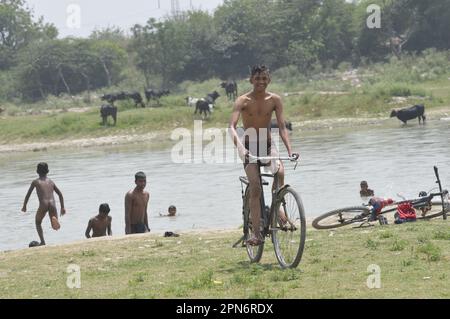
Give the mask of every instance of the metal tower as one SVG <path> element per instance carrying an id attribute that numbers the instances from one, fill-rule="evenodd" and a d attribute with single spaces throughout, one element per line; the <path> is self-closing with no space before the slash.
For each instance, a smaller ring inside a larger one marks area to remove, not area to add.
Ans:
<path id="1" fill-rule="evenodd" d="M 179 0 L 171 0 L 171 11 L 172 15 L 176 16 L 177 15 L 180 13 L 180 7 Z"/>

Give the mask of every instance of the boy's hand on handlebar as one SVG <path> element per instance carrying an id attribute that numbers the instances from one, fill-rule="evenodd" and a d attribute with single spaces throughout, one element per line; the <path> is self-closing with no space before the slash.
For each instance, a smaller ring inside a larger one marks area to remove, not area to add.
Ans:
<path id="1" fill-rule="evenodd" d="M 298 153 L 292 153 L 290 157 L 292 158 L 292 161 L 298 161 L 300 157 L 300 154 Z"/>
<path id="2" fill-rule="evenodd" d="M 249 150 L 248 150 L 244 148 L 243 149 L 239 149 L 239 151 L 241 158 L 245 159 L 247 161 L 249 160 L 249 156 L 250 154 Z"/>

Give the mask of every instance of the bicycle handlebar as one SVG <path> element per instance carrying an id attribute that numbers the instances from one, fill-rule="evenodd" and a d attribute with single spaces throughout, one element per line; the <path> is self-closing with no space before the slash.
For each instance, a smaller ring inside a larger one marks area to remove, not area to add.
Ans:
<path id="1" fill-rule="evenodd" d="M 276 160 L 287 161 L 298 162 L 299 160 L 299 154 L 295 154 L 291 157 L 280 157 L 282 156 L 276 157 L 269 157 L 271 156 L 265 157 L 260 157 L 249 154 L 248 155 L 249 159 L 256 161 L 265 161 Z"/>

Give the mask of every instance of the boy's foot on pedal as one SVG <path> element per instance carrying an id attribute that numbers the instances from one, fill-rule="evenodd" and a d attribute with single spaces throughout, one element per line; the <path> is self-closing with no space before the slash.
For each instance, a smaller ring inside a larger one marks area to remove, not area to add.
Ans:
<path id="1" fill-rule="evenodd" d="M 250 238 L 250 239 L 246 241 L 246 245 L 247 244 L 251 246 L 259 246 L 263 244 L 264 244 L 264 240 L 260 238 L 256 237 L 254 237 Z"/>

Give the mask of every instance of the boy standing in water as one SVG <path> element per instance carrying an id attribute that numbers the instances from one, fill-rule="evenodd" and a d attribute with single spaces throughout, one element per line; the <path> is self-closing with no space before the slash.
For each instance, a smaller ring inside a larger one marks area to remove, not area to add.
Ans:
<path id="1" fill-rule="evenodd" d="M 361 197 L 369 197 L 374 196 L 374 192 L 373 190 L 368 188 L 368 184 L 367 181 L 361 181 L 360 186 L 361 187 L 360 194 Z"/>
<path id="2" fill-rule="evenodd" d="M 48 211 L 50 217 L 51 225 L 54 230 L 59 230 L 60 226 L 57 213 L 56 204 L 53 194 L 54 191 L 59 197 L 61 208 L 61 217 L 66 213 L 64 206 L 64 201 L 62 193 L 57 187 L 54 182 L 47 177 L 49 171 L 47 163 L 39 163 L 37 166 L 37 171 L 39 178 L 33 181 L 26 195 L 22 210 L 22 212 L 27 212 L 27 203 L 35 187 L 39 201 L 39 207 L 36 213 L 35 224 L 36 222 L 36 227 L 40 240 L 40 246 L 45 245 L 42 227 L 42 221 Z"/>
<path id="3" fill-rule="evenodd" d="M 128 192 L 125 197 L 125 231 L 126 235 L 133 234 L 137 234 L 150 232 L 150 229 L 148 225 L 148 216 L 147 212 L 150 195 L 145 189 L 146 185 L 146 175 L 142 172 L 138 172 L 135 176 L 135 181 L 136 187 Z"/>
<path id="4" fill-rule="evenodd" d="M 100 205 L 99 210 L 99 214 L 96 216 L 90 219 L 86 230 L 85 235 L 88 238 L 93 238 L 106 236 L 108 232 L 108 236 L 112 236 L 112 232 L 111 227 L 112 217 L 108 216 L 110 209 L 109 205 L 105 203 Z M 90 234 L 92 230 L 92 237 Z"/>

